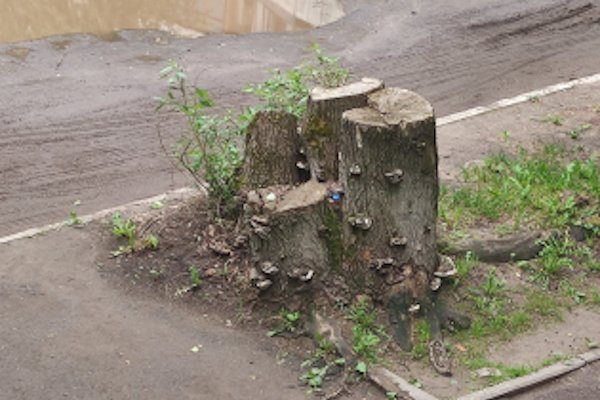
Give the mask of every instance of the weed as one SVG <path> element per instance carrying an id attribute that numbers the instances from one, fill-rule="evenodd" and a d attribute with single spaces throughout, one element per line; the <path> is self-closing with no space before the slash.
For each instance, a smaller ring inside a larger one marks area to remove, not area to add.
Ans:
<path id="1" fill-rule="evenodd" d="M 270 76 L 263 83 L 246 85 L 244 92 L 256 95 L 263 103 L 263 108 L 270 110 L 283 110 L 302 118 L 306 109 L 306 105 L 309 95 L 310 88 L 317 85 L 327 87 L 338 87 L 345 84 L 350 74 L 348 70 L 340 66 L 337 58 L 326 56 L 320 46 L 314 44 L 311 49 L 314 59 L 288 71 L 281 71 L 277 69 L 270 71 Z"/>
<path id="2" fill-rule="evenodd" d="M 175 155 L 180 163 L 192 176 L 200 186 L 206 189 L 219 216 L 221 207 L 225 205 L 229 206 L 233 200 L 238 184 L 236 173 L 241 163 L 241 154 L 234 141 L 245 132 L 247 124 L 233 117 L 231 112 L 227 112 L 224 116 L 212 115 L 207 112 L 216 104 L 206 91 L 200 88 L 196 88 L 190 93 L 186 87 L 186 73 L 174 60 L 160 72 L 160 77 L 168 81 L 168 89 L 166 97 L 158 98 L 159 104 L 157 110 L 165 106 L 184 115 L 187 121 L 188 128 L 181 136 L 174 149 Z"/>
<path id="3" fill-rule="evenodd" d="M 152 234 L 149 235 L 144 237 L 143 240 L 143 248 L 148 249 L 155 250 L 159 248 L 160 242 L 159 238 L 156 236 Z"/>
<path id="4" fill-rule="evenodd" d="M 75 211 L 71 211 L 69 214 L 69 218 L 66 222 L 66 225 L 74 227 L 81 227 L 85 224 L 84 223 Z"/>
<path id="5" fill-rule="evenodd" d="M 133 251 L 135 249 L 137 237 L 136 232 L 136 226 L 133 220 L 131 219 L 124 220 L 119 212 L 115 212 L 112 216 L 112 232 L 115 236 L 119 237 L 123 237 L 127 239 L 129 248 Z"/>
<path id="6" fill-rule="evenodd" d="M 490 384 L 495 384 L 503 381 L 512 379 L 527 375 L 538 369 L 539 368 L 534 368 L 528 365 L 507 365 L 503 363 L 493 362 L 489 361 L 482 355 L 479 354 L 464 362 L 466 367 L 472 370 L 476 370 L 486 368 L 492 368 L 498 370 L 499 374 L 486 377 Z"/>
<path id="7" fill-rule="evenodd" d="M 411 357 L 416 360 L 421 359 L 428 355 L 429 349 L 428 345 L 430 340 L 431 335 L 430 330 L 429 324 L 423 320 L 419 320 L 415 325 L 415 342 L 413 347 L 411 351 Z"/>
<path id="8" fill-rule="evenodd" d="M 551 123 L 556 126 L 562 126 L 563 124 L 563 120 L 561 116 L 559 115 L 549 115 L 543 119 L 542 122 L 544 122 Z"/>
<path id="9" fill-rule="evenodd" d="M 155 201 L 150 204 L 150 208 L 154 210 L 162 209 L 164 207 L 164 203 L 158 200 L 156 201 Z"/>
<path id="10" fill-rule="evenodd" d="M 506 290 L 506 281 L 501 279 L 497 277 L 495 269 L 491 269 L 488 273 L 484 284 L 482 288 L 485 295 L 489 298 L 494 298 L 498 296 Z"/>
<path id="11" fill-rule="evenodd" d="M 526 301 L 523 308 L 528 314 L 535 315 L 546 318 L 550 318 L 555 320 L 559 320 L 562 318 L 561 305 L 560 300 L 556 298 L 557 297 L 544 289 L 530 289 L 526 294 Z"/>
<path id="12" fill-rule="evenodd" d="M 476 255 L 472 252 L 468 251 L 465 255 L 456 259 L 455 264 L 457 272 L 454 278 L 454 285 L 457 286 L 460 282 L 466 278 L 472 269 L 478 265 L 478 260 Z"/>
<path id="13" fill-rule="evenodd" d="M 580 290 L 568 281 L 566 280 L 561 281 L 559 286 L 565 296 L 572 300 L 576 304 L 581 304 L 585 302 L 586 298 L 586 293 Z"/>
<path id="14" fill-rule="evenodd" d="M 542 228 L 566 229 L 569 225 L 596 226 L 594 218 L 600 207 L 600 163 L 594 159 L 567 161 L 565 150 L 548 144 L 542 151 L 531 154 L 522 149 L 514 156 L 499 154 L 486 159 L 484 166 L 474 166 L 463 170 L 464 187 L 454 190 L 442 190 L 440 194 L 440 217 L 444 223 L 454 229 L 484 221 L 512 221 L 513 231 L 524 224 L 532 224 Z"/>
<path id="15" fill-rule="evenodd" d="M 362 301 L 350 308 L 349 317 L 354 323 L 352 330 L 353 341 L 352 342 L 353 350 L 355 353 L 369 362 L 373 363 L 378 361 L 380 348 L 379 347 L 382 341 L 382 337 L 387 337 L 383 327 L 376 324 L 376 311 L 370 310 L 366 302 Z"/>
<path id="16" fill-rule="evenodd" d="M 198 269 L 196 266 L 192 265 L 189 269 L 190 277 L 190 286 L 193 288 L 197 288 L 201 286 L 202 282 L 203 282 Z"/>
<path id="17" fill-rule="evenodd" d="M 328 367 L 327 365 L 323 367 L 311 367 L 306 373 L 301 376 L 301 380 L 307 383 L 310 387 L 312 391 L 319 391 L 323 383 L 324 378 L 327 373 Z"/>
<path id="18" fill-rule="evenodd" d="M 598 307 L 600 307 L 600 292 L 597 288 L 593 288 L 587 300 L 588 304 Z"/>
<path id="19" fill-rule="evenodd" d="M 294 333 L 299 326 L 301 316 L 299 311 L 295 311 L 293 312 L 286 309 L 282 308 L 279 313 L 279 320 L 281 321 L 280 325 L 276 328 L 268 332 L 267 335 L 271 337 L 279 335 L 283 333 Z"/>
<path id="20" fill-rule="evenodd" d="M 574 269 L 574 262 L 572 258 L 574 246 L 573 242 L 566 236 L 564 237 L 554 237 L 542 242 L 542 250 L 540 251 L 538 261 L 537 259 L 538 270 L 534 272 L 534 280 L 543 281 L 546 285 L 551 278 L 557 277 L 564 268 Z"/>
<path id="21" fill-rule="evenodd" d="M 585 124 L 581 124 L 575 128 L 567 132 L 567 134 L 571 139 L 575 140 L 579 138 L 582 133 L 590 129 L 591 125 L 587 123 L 583 123 Z"/>
<path id="22" fill-rule="evenodd" d="M 360 361 L 356 364 L 355 371 L 363 377 L 365 377 L 366 376 L 368 371 L 368 367 L 366 363 L 362 361 Z"/>
<path id="23" fill-rule="evenodd" d="M 413 378 L 409 380 L 409 383 L 417 388 L 421 389 L 423 388 L 423 384 L 421 380 L 417 378 Z"/>
<path id="24" fill-rule="evenodd" d="M 386 392 L 386 400 L 397 400 L 398 398 L 397 392 Z"/>

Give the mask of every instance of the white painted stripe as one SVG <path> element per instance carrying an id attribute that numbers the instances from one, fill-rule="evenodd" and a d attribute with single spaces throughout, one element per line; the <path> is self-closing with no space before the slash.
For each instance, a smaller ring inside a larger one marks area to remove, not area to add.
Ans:
<path id="1" fill-rule="evenodd" d="M 515 97 L 503 99 L 486 106 L 477 107 L 443 117 L 437 119 L 436 126 L 442 126 L 477 116 L 492 111 L 497 110 L 528 101 L 534 97 L 542 97 L 579 86 L 596 83 L 600 82 L 600 73 L 597 74 L 549 86 L 545 88 L 522 94 Z M 196 190 L 188 188 L 183 188 L 124 205 L 100 211 L 96 213 L 80 217 L 83 222 L 87 222 L 105 217 L 107 215 L 131 206 L 150 204 L 155 201 L 163 200 L 168 197 L 180 195 L 185 195 L 193 193 Z M 61 222 L 27 230 L 0 238 L 0 244 L 4 244 L 17 240 L 30 237 L 61 228 L 66 224 Z"/>
<path id="2" fill-rule="evenodd" d="M 104 218 L 115 212 L 124 210 L 131 207 L 148 206 L 157 201 L 165 201 L 169 199 L 180 197 L 184 198 L 196 193 L 200 193 L 198 190 L 190 188 L 182 188 L 171 191 L 152 197 L 136 201 L 119 206 L 102 210 L 95 213 L 79 217 L 83 223 L 87 223 Z M 65 221 L 57 223 L 51 224 L 40 227 L 28 229 L 24 231 L 13 234 L 0 238 L 0 244 L 6 244 L 20 239 L 29 238 L 55 230 L 59 229 L 67 225 Z"/>
<path id="3" fill-rule="evenodd" d="M 578 79 L 549 86 L 545 88 L 522 94 L 515 97 L 502 99 L 486 106 L 477 107 L 443 117 L 437 119 L 437 126 L 441 126 L 467 119 L 492 111 L 501 109 L 529 101 L 530 99 L 538 97 L 539 98 L 552 94 L 574 88 L 579 86 L 596 83 L 600 82 L 600 74 L 597 74 Z"/>

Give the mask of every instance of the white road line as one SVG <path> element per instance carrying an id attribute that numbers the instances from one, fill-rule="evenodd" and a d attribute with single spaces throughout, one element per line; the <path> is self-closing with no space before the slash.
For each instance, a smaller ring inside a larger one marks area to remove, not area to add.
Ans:
<path id="1" fill-rule="evenodd" d="M 80 220 L 84 223 L 88 223 L 92 221 L 98 220 L 106 217 L 117 211 L 122 211 L 127 208 L 139 206 L 148 206 L 157 201 L 164 201 L 172 198 L 185 197 L 195 193 L 199 193 L 198 190 L 190 188 L 181 188 L 175 190 L 169 191 L 159 195 L 118 206 L 106 209 L 90 214 L 84 216 L 80 216 Z M 0 238 L 0 244 L 6 244 L 18 240 L 26 238 L 30 238 L 37 235 L 46 233 L 50 231 L 56 230 L 66 226 L 66 221 L 51 224 L 40 227 L 28 229 L 24 231 L 13 234 Z"/>
<path id="2" fill-rule="evenodd" d="M 532 98 L 539 97 L 543 97 L 555 93 L 571 89 L 576 87 L 600 82 L 600 73 L 597 74 L 553 85 L 537 90 L 526 93 L 510 98 L 506 98 L 495 102 L 489 105 L 477 107 L 443 117 L 437 119 L 436 126 L 442 126 L 477 116 L 489 112 L 505 108 L 528 101 Z M 194 189 L 186 188 L 182 188 L 149 198 L 137 201 L 123 205 L 99 211 L 95 213 L 80 217 L 83 222 L 88 222 L 103 218 L 116 211 L 133 206 L 140 205 L 148 205 L 156 201 L 161 201 L 169 197 L 181 195 L 188 195 L 194 192 Z M 30 229 L 3 237 L 0 237 L 0 244 L 6 244 L 21 239 L 27 238 L 61 228 L 66 224 L 61 222 L 40 227 Z"/>
<path id="3" fill-rule="evenodd" d="M 487 106 L 483 106 L 477 107 L 453 114 L 443 117 L 437 119 L 437 126 L 441 126 L 463 120 L 492 111 L 509 107 L 518 104 L 526 102 L 536 97 L 540 98 L 552 94 L 570 89 L 579 86 L 596 83 L 600 82 L 600 74 L 596 74 L 590 76 L 553 85 L 544 88 L 519 95 L 515 97 L 503 99 L 495 102 Z"/>

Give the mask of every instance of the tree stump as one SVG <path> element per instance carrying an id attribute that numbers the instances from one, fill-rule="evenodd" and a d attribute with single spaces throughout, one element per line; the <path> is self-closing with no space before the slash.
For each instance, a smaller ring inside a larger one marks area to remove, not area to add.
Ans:
<path id="1" fill-rule="evenodd" d="M 305 123 L 301 133 L 306 144 L 311 173 L 313 178 L 322 181 L 338 181 L 338 163 L 339 143 L 341 128 L 341 119 L 343 112 L 355 108 L 367 106 L 367 98 L 369 94 L 383 87 L 383 82 L 379 80 L 370 78 L 363 78 L 361 81 L 338 88 L 316 88 L 312 90 L 308 102 Z"/>
<path id="2" fill-rule="evenodd" d="M 290 122 L 283 123 L 285 140 L 265 115 L 258 118 L 249 145 L 248 160 L 244 166 L 248 188 L 263 188 L 249 191 L 246 207 L 253 267 L 250 274 L 254 285 L 267 297 L 290 304 L 289 299 L 299 294 L 309 304 L 318 288 L 330 289 L 322 283 L 341 279 L 344 287 L 352 286 L 356 293 L 367 293 L 386 304 L 397 341 L 406 351 L 412 347 L 415 318 L 422 318 L 429 323 L 433 340 L 430 345 L 432 363 L 440 373 L 449 373 L 449 363 L 441 340 L 440 325 L 466 326 L 469 321 L 449 310 L 437 298 L 442 278 L 451 274 L 440 266 L 436 244 L 438 181 L 435 119 L 431 105 L 416 93 L 395 88 L 383 89 L 382 81 L 364 79 L 358 83 L 335 89 L 316 89 L 311 93 L 305 124 L 302 133 L 314 179 L 299 186 L 291 167 L 296 167 L 297 148 Z M 272 186 L 277 183 L 289 186 Z"/>
<path id="3" fill-rule="evenodd" d="M 436 229 L 438 190 L 437 156 L 434 115 L 432 107 L 425 99 L 410 91 L 392 88 L 378 91 L 368 97 L 368 107 L 346 111 L 343 115 L 342 132 L 340 143 L 340 180 L 345 192 L 343 207 L 345 244 L 355 259 L 350 262 L 355 283 L 369 288 L 392 308 L 391 313 L 404 321 L 410 321 L 409 309 L 414 312 L 431 310 L 431 285 L 438 262 L 436 247 Z M 397 327 L 398 340 L 410 347 L 410 324 L 402 324 Z"/>
<path id="4" fill-rule="evenodd" d="M 248 221 L 250 234 L 250 250 L 253 257 L 254 268 L 250 275 L 254 285 L 271 298 L 286 300 L 298 294 L 310 297 L 314 290 L 320 286 L 329 273 L 332 264 L 336 262 L 336 251 L 341 252 L 339 233 L 337 216 L 329 201 L 330 191 L 326 184 L 310 181 L 299 186 L 277 194 L 277 188 L 261 190 L 264 203 Z"/>
<path id="5" fill-rule="evenodd" d="M 297 165 L 300 147 L 300 138 L 297 131 L 297 118 L 291 114 L 281 111 L 260 111 L 248 128 L 246 139 L 245 156 L 242 171 L 242 187 L 247 188 L 261 188 L 276 185 L 296 184 L 300 182 L 299 171 Z"/>

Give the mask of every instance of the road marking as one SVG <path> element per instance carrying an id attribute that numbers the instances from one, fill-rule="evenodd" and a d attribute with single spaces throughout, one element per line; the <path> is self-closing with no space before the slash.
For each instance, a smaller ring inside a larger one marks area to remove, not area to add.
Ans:
<path id="1" fill-rule="evenodd" d="M 193 194 L 200 193 L 197 189 L 189 188 L 181 188 L 175 190 L 169 191 L 159 195 L 144 199 L 139 200 L 122 205 L 106 209 L 80 217 L 80 219 L 83 223 L 87 223 L 104 218 L 115 212 L 123 210 L 132 207 L 148 207 L 153 203 L 157 201 L 166 201 L 177 198 L 188 198 Z M 20 239 L 29 238 L 55 230 L 59 229 L 66 226 L 66 221 L 56 223 L 30 229 L 0 238 L 0 244 L 6 244 Z"/>
<path id="2" fill-rule="evenodd" d="M 495 102 L 489 105 L 477 107 L 453 114 L 437 119 L 436 126 L 442 126 L 477 116 L 489 112 L 505 108 L 529 101 L 533 98 L 539 98 L 559 92 L 568 90 L 576 87 L 600 82 L 600 74 L 596 74 L 587 77 L 560 83 L 541 89 L 529 92 L 510 98 L 506 98 Z"/>
<path id="3" fill-rule="evenodd" d="M 477 107 L 436 119 L 436 126 L 443 126 L 477 116 L 492 111 L 498 110 L 529 101 L 531 98 L 547 96 L 559 92 L 568 90 L 576 87 L 600 82 L 600 73 L 594 75 L 556 84 L 537 90 L 529 92 L 510 98 L 502 99 L 486 106 Z M 134 206 L 139 206 L 148 205 L 156 201 L 161 201 L 171 197 L 184 196 L 198 192 L 194 189 L 188 188 L 183 188 L 171 191 L 149 198 L 136 201 L 119 206 L 99 211 L 95 213 L 83 216 L 79 218 L 85 223 L 103 218 L 112 213 L 118 211 Z M 28 238 L 54 230 L 59 229 L 65 225 L 64 221 L 40 227 L 30 229 L 3 237 L 0 237 L 0 244 L 5 244 L 21 239 Z"/>

